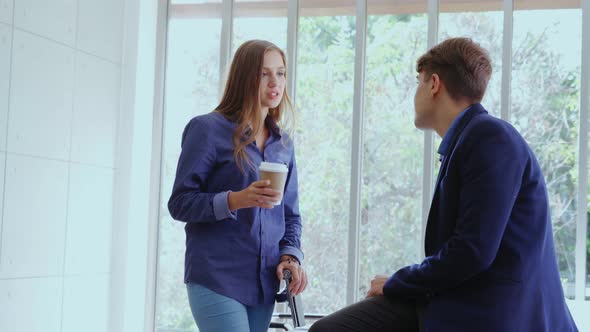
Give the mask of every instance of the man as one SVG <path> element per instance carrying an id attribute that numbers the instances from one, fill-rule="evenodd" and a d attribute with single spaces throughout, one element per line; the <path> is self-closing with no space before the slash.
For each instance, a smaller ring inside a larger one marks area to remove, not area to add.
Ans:
<path id="1" fill-rule="evenodd" d="M 415 126 L 421 129 L 432 129 L 443 139 L 438 150 L 442 161 L 429 214 L 425 237 L 426 258 L 419 264 L 404 267 L 391 276 L 377 276 L 372 282 L 366 299 L 326 317 L 312 326 L 311 332 L 357 331 L 362 332 L 395 331 L 455 332 L 460 331 L 499 332 L 563 332 L 578 331 L 565 303 L 555 256 L 546 186 L 537 160 L 520 134 L 508 123 L 489 115 L 480 103 L 492 72 L 489 56 L 485 50 L 467 38 L 451 38 L 433 48 L 417 60 L 418 84 L 415 97 Z"/>

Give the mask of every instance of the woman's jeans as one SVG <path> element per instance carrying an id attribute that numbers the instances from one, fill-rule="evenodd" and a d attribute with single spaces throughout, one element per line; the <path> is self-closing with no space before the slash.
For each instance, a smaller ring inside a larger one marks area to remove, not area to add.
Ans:
<path id="1" fill-rule="evenodd" d="M 187 286 L 189 302 L 192 313 L 200 332 L 267 332 L 274 308 L 274 304 L 268 305 L 246 306 L 233 299 L 214 292 L 207 288 L 198 284 L 190 283 Z"/>

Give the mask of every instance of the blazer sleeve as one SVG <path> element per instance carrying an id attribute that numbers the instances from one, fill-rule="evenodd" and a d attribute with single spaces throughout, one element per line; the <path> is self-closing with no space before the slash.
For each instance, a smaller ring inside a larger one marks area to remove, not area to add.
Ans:
<path id="1" fill-rule="evenodd" d="M 408 266 L 399 270 L 388 279 L 384 286 L 384 294 L 388 296 L 399 296 L 409 298 L 422 299 L 433 296 L 438 292 L 457 286 L 488 268 L 495 259 L 512 209 L 521 185 L 525 165 L 529 155 L 524 142 L 516 131 L 501 123 L 489 121 L 476 124 L 469 131 L 471 135 L 461 147 L 457 146 L 458 155 L 454 162 L 460 164 L 459 200 L 456 226 L 451 236 L 435 254 L 425 258 L 420 264 Z M 465 135 L 469 135 L 466 128 Z"/>
<path id="2" fill-rule="evenodd" d="M 228 210 L 227 196 L 229 192 L 213 193 L 206 193 L 207 179 L 216 163 L 216 152 L 214 138 L 214 131 L 198 116 L 186 125 L 182 138 L 182 148 L 178 163 L 176 175 L 171 196 L 168 202 L 168 209 L 173 219 L 185 222 L 212 222 L 229 218 L 235 219 L 235 215 Z"/>

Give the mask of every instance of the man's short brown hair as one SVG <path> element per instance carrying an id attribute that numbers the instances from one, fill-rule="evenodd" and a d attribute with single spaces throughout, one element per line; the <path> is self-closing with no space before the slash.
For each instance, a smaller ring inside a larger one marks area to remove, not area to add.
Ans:
<path id="1" fill-rule="evenodd" d="M 455 100 L 467 99 L 473 103 L 481 101 L 483 97 L 492 72 L 491 60 L 487 51 L 469 38 L 451 38 L 442 42 L 435 46 L 417 60 L 416 70 L 420 73 L 424 72 L 427 78 L 436 73 L 444 84 L 450 96 Z"/>

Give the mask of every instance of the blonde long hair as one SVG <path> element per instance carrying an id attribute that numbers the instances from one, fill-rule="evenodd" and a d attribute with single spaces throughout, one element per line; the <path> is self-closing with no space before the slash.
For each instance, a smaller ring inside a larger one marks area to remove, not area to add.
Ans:
<path id="1" fill-rule="evenodd" d="M 234 158 L 241 171 L 245 171 L 244 163 L 253 168 L 254 166 L 245 151 L 246 146 L 255 141 L 257 135 L 262 129 L 261 123 L 266 119 L 261 119 L 259 89 L 262 66 L 265 54 L 270 51 L 278 51 L 282 57 L 285 67 L 287 66 L 285 53 L 273 43 L 262 40 L 251 40 L 242 44 L 236 51 L 230 69 L 223 96 L 220 103 L 215 110 L 238 125 L 233 134 L 234 150 Z M 286 89 L 277 108 L 270 108 L 267 117 L 269 117 L 283 130 L 288 128 L 292 131 L 294 119 L 294 111 Z"/>

